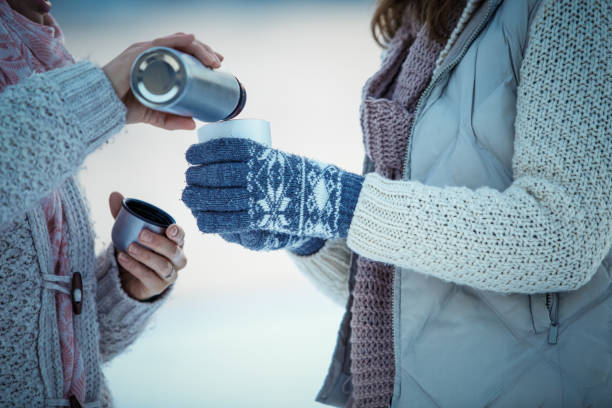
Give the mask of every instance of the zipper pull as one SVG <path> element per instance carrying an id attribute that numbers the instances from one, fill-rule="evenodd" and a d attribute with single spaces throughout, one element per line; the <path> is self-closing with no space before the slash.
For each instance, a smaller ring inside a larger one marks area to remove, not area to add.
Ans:
<path id="1" fill-rule="evenodd" d="M 551 325 L 549 329 L 548 344 L 553 345 L 557 344 L 558 330 L 558 324 L 556 323 L 551 323 Z"/>
<path id="2" fill-rule="evenodd" d="M 551 346 L 557 344 L 558 336 L 558 311 L 559 297 L 557 293 L 546 293 L 546 306 L 548 310 L 551 323 L 549 330 L 548 342 Z"/>

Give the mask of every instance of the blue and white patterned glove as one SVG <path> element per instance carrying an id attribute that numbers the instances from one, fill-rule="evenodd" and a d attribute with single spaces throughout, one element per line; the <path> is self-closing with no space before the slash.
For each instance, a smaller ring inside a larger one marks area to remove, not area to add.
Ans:
<path id="1" fill-rule="evenodd" d="M 300 238 L 285 234 L 275 233 L 268 231 L 255 230 L 251 231 L 232 233 L 223 233 L 219 235 L 228 242 L 238 244 L 248 249 L 256 251 L 269 251 L 282 249 L 286 249 L 298 255 L 303 256 L 311 255 L 315 253 L 324 246 L 325 240 L 318 238 Z"/>
<path id="2" fill-rule="evenodd" d="M 325 239 L 346 237 L 363 182 L 363 176 L 343 171 L 335 166 L 325 164 L 270 148 L 246 139 L 225 138 L 191 146 L 186 154 L 187 161 L 193 165 L 187 172 L 187 187 L 183 193 L 183 200 L 197 218 L 199 230 L 208 233 L 230 233 L 260 230 L 284 234 L 299 238 L 314 237 Z"/>

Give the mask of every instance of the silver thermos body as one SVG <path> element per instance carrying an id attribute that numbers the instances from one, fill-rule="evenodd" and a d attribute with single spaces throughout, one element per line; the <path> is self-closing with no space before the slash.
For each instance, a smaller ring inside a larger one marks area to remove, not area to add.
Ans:
<path id="1" fill-rule="evenodd" d="M 132 66 L 130 84 L 133 94 L 144 105 L 152 109 L 194 118 L 207 122 L 213 122 L 232 119 L 240 113 L 246 104 L 246 91 L 238 79 L 229 73 L 213 70 L 205 66 L 192 56 L 170 48 L 162 47 L 155 47 L 145 51 L 137 57 Z"/>

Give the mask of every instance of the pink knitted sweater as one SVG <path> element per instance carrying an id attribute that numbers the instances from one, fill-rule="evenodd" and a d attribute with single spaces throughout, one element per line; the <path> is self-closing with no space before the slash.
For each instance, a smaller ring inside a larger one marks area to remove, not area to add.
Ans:
<path id="1" fill-rule="evenodd" d="M 406 17 L 403 25 L 397 32 L 390 44 L 381 69 L 365 84 L 361 109 L 361 122 L 367 156 L 373 161 L 376 172 L 390 179 L 401 179 L 403 164 L 411 126 L 418 99 L 431 79 L 437 58 L 444 45 L 430 39 L 427 27 L 412 22 Z M 351 405 L 361 408 L 389 407 L 393 392 L 395 376 L 392 314 L 393 266 L 379 263 L 359 257 L 357 261 L 357 270 L 353 292 L 353 299 L 351 327 L 351 367 L 353 391 Z M 452 20 L 449 28 L 454 26 L 463 7 L 463 2 L 457 2 L 456 15 Z"/>
<path id="2" fill-rule="evenodd" d="M 65 47 L 62 32 L 50 13 L 45 15 L 43 24 L 34 23 L 9 7 L 5 2 L 0 7 L 0 45 L 5 51 L 0 57 L 0 91 L 10 84 L 15 84 L 36 72 L 42 72 L 72 64 L 74 60 Z M 56 296 L 56 311 L 63 373 L 64 395 L 67 398 L 73 395 L 81 401 L 85 401 L 85 372 L 81 355 L 76 342 L 73 320 L 72 305 L 70 295 L 58 292 Z M 68 260 L 68 228 L 59 193 L 54 191 L 41 199 L 41 205 L 46 218 L 49 236 L 53 269 L 57 275 L 70 275 L 70 268 Z"/>

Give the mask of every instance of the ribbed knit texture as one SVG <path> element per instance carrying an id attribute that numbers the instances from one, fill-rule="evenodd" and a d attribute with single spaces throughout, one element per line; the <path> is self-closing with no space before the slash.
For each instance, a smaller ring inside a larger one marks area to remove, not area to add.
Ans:
<path id="1" fill-rule="evenodd" d="M 393 341 L 392 302 L 393 286 L 393 266 L 375 262 L 358 256 L 357 265 L 357 271 L 353 296 L 352 318 L 350 323 L 351 331 L 351 369 L 353 389 L 354 407 L 387 407 L 390 403 L 394 386 L 395 365 Z"/>
<path id="2" fill-rule="evenodd" d="M 96 300 L 98 323 L 104 336 L 100 337 L 100 346 L 102 361 L 107 362 L 122 352 L 139 336 L 148 320 L 149 316 L 157 310 L 171 293 L 173 286 L 171 286 L 160 295 L 156 297 L 154 302 L 142 302 L 134 299 L 127 295 L 122 288 L 119 276 L 118 267 L 114 253 L 115 249 L 111 244 L 103 256 L 98 257 L 96 268 L 97 286 Z"/>
<path id="3" fill-rule="evenodd" d="M 44 24 L 36 24 L 14 10 L 5 2 L 0 2 L 0 40 L 3 46 L 0 56 L 0 92 L 9 84 L 15 84 L 36 72 L 42 72 L 72 64 L 74 60 L 65 47 L 61 30 L 49 13 L 44 16 Z M 56 292 L 55 296 L 63 375 L 65 397 L 74 396 L 82 402 L 85 398 L 85 372 L 78 345 L 75 340 L 72 304 L 69 293 Z M 68 250 L 67 227 L 59 194 L 55 189 L 46 197 L 42 197 L 41 204 L 46 218 L 50 241 L 52 268 L 56 275 L 70 277 L 70 267 L 67 256 Z"/>
<path id="4" fill-rule="evenodd" d="M 58 292 L 55 294 L 56 300 L 56 311 L 63 372 L 64 390 L 64 397 L 75 396 L 80 402 L 85 400 L 85 372 L 79 348 L 74 333 L 74 317 L 71 295 L 67 293 Z M 64 214 L 60 196 L 58 191 L 53 191 L 50 195 L 41 200 L 41 206 L 46 219 L 50 241 L 51 257 L 55 274 L 66 279 L 72 278 L 68 256 L 68 226 Z"/>
<path id="5" fill-rule="evenodd" d="M 348 283 L 351 252 L 346 245 L 346 239 L 326 240 L 323 245 L 316 253 L 306 256 L 301 256 L 292 251 L 288 251 L 291 259 L 295 262 L 299 269 L 315 287 L 335 303 L 342 307 L 346 306 L 349 293 Z"/>
<path id="6" fill-rule="evenodd" d="M 544 2 L 534 20 L 521 69 L 521 81 L 518 88 L 513 165 L 514 183 L 503 192 L 488 188 L 470 189 L 459 187 L 440 188 L 410 181 L 391 181 L 375 174 L 367 176 L 349 233 L 348 246 L 361 255 L 474 288 L 506 293 L 542 293 L 577 289 L 589 281 L 612 245 L 612 140 L 610 107 L 612 103 L 612 74 L 610 68 L 610 1 L 577 2 L 565 0 Z"/>
<path id="7" fill-rule="evenodd" d="M 428 30 L 426 26 L 416 28 L 409 26 L 417 24 L 406 19 L 388 46 L 386 55 L 379 71 L 367 81 L 364 87 L 360 115 L 366 153 L 374 164 L 376 172 L 390 179 L 400 179 L 403 162 L 413 116 L 418 98 L 430 80 L 435 60 L 442 47 L 439 43 L 428 39 Z"/>
<path id="8" fill-rule="evenodd" d="M 430 39 L 428 27 L 404 18 L 404 23 L 391 42 L 381 68 L 365 85 L 361 110 L 361 122 L 367 154 L 373 162 L 376 172 L 382 176 L 394 180 L 401 179 L 403 163 L 411 125 L 418 100 L 430 80 L 435 67 L 435 63 L 443 45 Z M 358 257 L 353 300 L 351 327 L 351 367 L 354 407 L 375 408 L 388 406 L 393 392 L 395 369 L 392 312 L 393 265 L 375 262 L 363 257 Z M 453 18 L 449 23 L 448 32 L 456 22 L 462 7 L 463 2 L 458 2 Z"/>
<path id="9" fill-rule="evenodd" d="M 63 380 L 55 305 L 54 279 L 46 220 L 39 203 L 52 190 L 59 190 L 68 228 L 68 256 L 71 272 L 81 272 L 84 282 L 83 311 L 74 322 L 75 335 L 83 360 L 87 378 L 85 403 L 100 402 L 104 408 L 112 405 L 104 386 L 100 362 L 111 357 L 134 341 L 159 303 L 136 302 L 122 291 L 112 249 L 96 264 L 93 235 L 86 206 L 72 176 L 78 169 L 86 155 L 120 129 L 125 121 L 125 109 L 102 70 L 87 61 L 72 66 L 34 75 L 5 89 L 0 95 L 0 228 L 0 297 L 2 304 L 0 315 L 0 406 L 42 407 L 54 400 L 67 404 L 63 397 Z M 106 284 L 114 276 L 113 285 Z"/>

